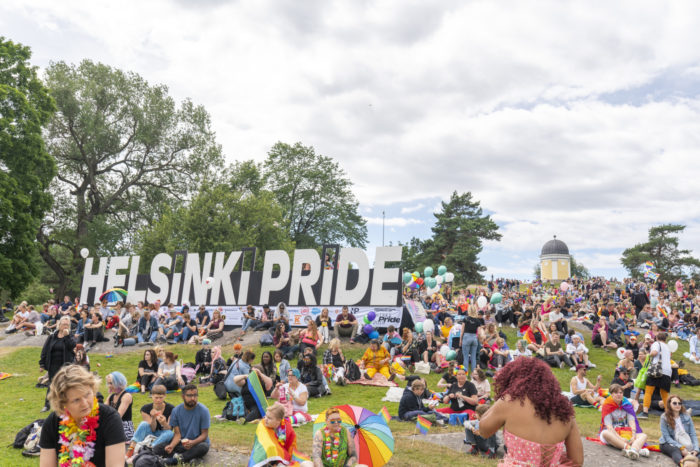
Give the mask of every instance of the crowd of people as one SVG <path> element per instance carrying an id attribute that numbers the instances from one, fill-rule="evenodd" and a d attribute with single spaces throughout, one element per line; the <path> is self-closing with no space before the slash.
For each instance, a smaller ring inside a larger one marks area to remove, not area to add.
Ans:
<path id="1" fill-rule="evenodd" d="M 648 455 L 647 438 L 637 422 L 660 410 L 660 450 L 679 464 L 697 462 L 698 439 L 683 400 L 671 391 L 694 364 L 700 364 L 700 296 L 693 282 L 682 288 L 631 280 L 619 281 L 568 279 L 566 289 L 538 282 L 524 285 L 515 280 L 494 280 L 482 289 L 453 290 L 447 285 L 440 294 L 427 295 L 421 290 L 405 289 L 405 299 L 420 302 L 426 318 L 410 327 L 389 327 L 381 338 L 370 339 L 362 333 L 359 319 L 345 307 L 334 317 L 325 309 L 303 329 L 292 331 L 286 305 L 247 307 L 240 330 L 233 331 L 236 340 L 254 331 L 265 331 L 259 360 L 254 349 L 236 344 L 230 356 L 212 342 L 224 334 L 224 319 L 218 309 L 211 316 L 202 306 L 193 318 L 187 307 L 98 303 L 91 307 L 74 305 L 67 296 L 61 304 L 47 303 L 40 313 L 25 303 L 19 304 L 6 332 L 47 333 L 39 368 L 48 372 L 49 386 L 44 410 L 53 409 L 50 426 L 64 426 L 59 419 L 69 414 L 74 423 L 84 421 L 86 425 L 75 430 L 81 436 L 89 430 L 90 418 L 121 419 L 120 429 L 98 425 L 94 458 L 109 459 L 119 445 L 122 463 L 150 452 L 138 450 L 147 441 L 151 453 L 172 464 L 203 457 L 208 451 L 209 410 L 197 401 L 199 388 L 211 385 L 229 399 L 231 418 L 241 423 L 260 422 L 257 434 L 278 441 L 291 460 L 295 450 L 294 426 L 313 420 L 308 408 L 309 398 L 332 396 L 332 384 L 343 385 L 358 378 L 392 381 L 405 386 L 398 408 L 397 419 L 407 422 L 422 417 L 441 425 L 454 419 L 463 421 L 469 453 L 495 457 L 500 445 L 495 433 L 504 426 L 503 441 L 507 449 L 505 462 L 547 462 L 551 465 L 580 465 L 584 455 L 572 407 L 589 405 L 601 411 L 600 442 L 619 449 L 630 460 Z M 110 395 L 105 404 L 90 404 L 98 391 L 86 352 L 111 330 L 116 346 L 129 339 L 147 346 L 135 375 L 141 392 L 150 392 L 152 402 L 140 408 L 141 421 L 135 430 L 132 415 L 133 397 L 126 391 L 127 377 L 115 371 L 105 377 Z M 327 427 L 314 435 L 312 465 L 350 465 L 357 460 L 347 433 L 335 422 L 340 416 L 331 410 L 325 413 Z M 611 377 L 613 383 L 604 389 L 601 374 L 592 383 L 586 372 L 595 367 L 582 330 L 591 330 L 591 346 L 622 355 Z M 61 457 L 66 440 L 57 433 L 42 435 L 41 457 Z M 163 344 L 178 342 L 199 344 L 194 364 L 186 365 Z M 669 339 L 688 340 L 687 366 L 672 360 Z M 568 368 L 575 373 L 564 393 L 550 368 Z M 350 345 L 367 345 L 357 361 L 345 357 L 340 341 L 347 338 Z M 248 382 L 253 378 L 273 405 L 264 410 Z M 167 390 L 181 390 L 182 403 L 175 408 L 165 401 Z M 423 375 L 431 371 L 442 376 L 432 391 Z M 509 347 L 503 327 L 515 328 L 516 340 Z M 330 457 L 328 442 L 343 452 Z M 634 382 L 641 371 L 647 373 L 643 385 Z"/>

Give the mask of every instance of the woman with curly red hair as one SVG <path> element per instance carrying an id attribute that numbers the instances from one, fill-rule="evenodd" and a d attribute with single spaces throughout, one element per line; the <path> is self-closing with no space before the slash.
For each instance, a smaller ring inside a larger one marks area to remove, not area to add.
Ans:
<path id="1" fill-rule="evenodd" d="M 522 465 L 570 466 L 583 464 L 583 448 L 572 405 L 566 397 L 562 395 L 560 385 L 547 364 L 538 359 L 527 359 L 521 358 L 507 364 L 495 376 L 495 402 L 481 419 L 479 431 L 482 437 L 489 438 L 500 428 L 504 427 L 504 442 L 507 448 L 507 453 L 500 466 Z"/>

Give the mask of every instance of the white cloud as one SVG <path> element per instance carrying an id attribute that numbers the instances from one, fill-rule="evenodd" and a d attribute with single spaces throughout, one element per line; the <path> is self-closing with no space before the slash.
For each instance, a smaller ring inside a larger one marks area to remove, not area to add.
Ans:
<path id="1" fill-rule="evenodd" d="M 418 204 L 406 207 L 401 208 L 401 214 L 405 214 L 417 211 L 421 209 L 425 206 L 423 203 L 418 203 Z"/>
<path id="2" fill-rule="evenodd" d="M 700 206 L 695 202 L 700 118 L 700 49 L 687 45 L 700 42 L 696 19 L 700 14 L 700 3 L 688 1 L 639 5 L 633 1 L 584 4 L 554 1 L 425 3 L 416 1 L 363 2 L 213 1 L 199 3 L 158 1 L 119 4 L 12 0 L 0 3 L 0 26 L 5 36 L 32 47 L 35 62 L 45 67 L 51 59 L 75 62 L 86 57 L 139 73 L 152 83 L 165 83 L 177 99 L 189 97 L 209 109 L 215 130 L 229 160 L 253 158 L 260 161 L 275 141 L 302 142 L 338 160 L 352 178 L 365 215 L 378 212 L 370 207 L 402 202 L 402 216 L 433 204 L 432 198 L 446 199 L 453 190 L 471 192 L 502 226 L 503 240 L 486 248 L 509 253 L 536 250 L 555 233 L 575 250 L 605 249 L 605 253 L 590 255 L 590 261 L 613 268 L 609 252 L 645 240 L 649 225 L 667 222 L 687 223 L 689 227 L 681 241 L 700 255 Z M 401 228 L 422 223 L 415 218 L 391 217 L 386 224 Z M 367 222 L 381 225 L 381 217 L 372 216 Z"/>
<path id="3" fill-rule="evenodd" d="M 415 225 L 422 224 L 423 221 L 414 218 L 394 217 L 390 217 L 383 219 L 380 217 L 364 217 L 364 218 L 368 224 L 377 225 L 382 225 L 383 221 L 385 226 L 400 227 L 405 227 L 409 225 Z"/>

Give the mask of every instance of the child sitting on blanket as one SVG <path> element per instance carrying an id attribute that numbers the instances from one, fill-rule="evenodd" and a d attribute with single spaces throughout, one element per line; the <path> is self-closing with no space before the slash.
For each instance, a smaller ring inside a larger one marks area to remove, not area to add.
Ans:
<path id="1" fill-rule="evenodd" d="M 490 407 L 488 404 L 479 404 L 475 410 L 475 419 L 466 421 L 464 422 L 465 430 L 465 438 L 464 443 L 471 445 L 471 449 L 468 452 L 473 455 L 478 455 L 481 451 L 486 456 L 491 459 L 495 458 L 498 447 L 498 442 L 495 434 L 488 438 L 484 438 L 480 435 L 479 428 L 480 420 Z"/>

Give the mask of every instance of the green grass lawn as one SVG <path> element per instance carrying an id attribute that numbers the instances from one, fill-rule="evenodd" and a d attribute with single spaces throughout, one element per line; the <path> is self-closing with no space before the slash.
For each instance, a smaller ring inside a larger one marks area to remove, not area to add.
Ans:
<path id="1" fill-rule="evenodd" d="M 0 467 L 9 466 L 38 465 L 38 460 L 21 457 L 20 450 L 12 449 L 11 444 L 17 431 L 42 415 L 39 411 L 43 404 L 45 389 L 34 388 L 38 375 L 39 348 L 0 348 L 0 371 L 11 373 L 15 376 L 0 382 L 0 438 L 4 441 L 0 450 Z M 410 440 L 403 437 L 414 433 L 415 424 L 392 422 L 390 426 L 394 433 L 396 441 L 395 453 L 389 465 L 403 466 L 422 465 L 447 466 L 465 462 L 464 455 L 448 449 L 441 449 L 435 445 L 418 441 L 412 445 Z M 309 413 L 318 413 L 333 405 L 351 404 L 365 407 L 377 413 L 384 404 L 394 416 L 398 411 L 398 404 L 381 402 L 387 388 L 368 387 L 352 385 L 341 387 L 332 385 L 333 395 L 329 397 L 313 398 L 309 401 Z M 233 450 L 248 454 L 253 441 L 255 425 L 241 426 L 233 422 L 219 423 L 213 422 L 210 433 L 213 448 Z M 104 355 L 90 354 L 92 369 L 98 372 L 103 379 L 111 371 L 122 371 L 131 382 L 135 378 L 137 366 L 142 356 L 143 348 L 138 348 L 132 353 L 108 358 Z M 588 376 L 593 382 L 598 374 L 602 374 L 604 386 L 610 383 L 616 361 L 615 354 L 592 348 L 588 335 L 587 344 L 591 350 L 591 359 L 599 367 L 590 371 Z M 576 418 L 583 436 L 596 436 L 601 416 L 597 410 L 576 408 Z M 208 407 L 212 415 L 220 414 L 225 402 L 216 398 L 211 387 L 200 389 L 200 401 Z M 311 454 L 312 423 L 297 429 L 300 450 Z M 659 439 L 658 418 L 653 417 L 641 423 L 645 432 L 649 433 L 652 440 Z M 194 361 L 195 347 L 181 345 L 170 349 L 178 354 L 183 361 Z M 145 395 L 134 394 L 134 425 L 140 422 L 139 408 L 150 400 Z M 567 389 L 573 373 L 566 368 L 553 370 L 563 388 Z M 365 346 L 356 345 L 344 347 L 347 357 L 360 358 Z M 673 391 L 685 398 L 698 398 L 698 389 L 684 387 Z M 516 340 L 515 329 L 503 328 L 508 337 L 509 347 L 514 348 Z M 431 433 L 460 432 L 460 427 L 433 427 Z M 469 457 L 469 465 L 495 465 L 494 461 Z M 679 350 L 674 354 L 677 358 L 689 348 L 687 342 L 679 341 Z M 429 386 L 433 388 L 440 378 L 436 373 L 427 376 Z M 175 405 L 181 401 L 179 393 L 168 395 L 168 400 Z M 232 351 L 224 348 L 224 355 L 228 356 Z M 261 353 L 260 348 L 255 348 L 258 359 Z M 102 391 L 106 395 L 106 387 L 103 382 Z"/>

